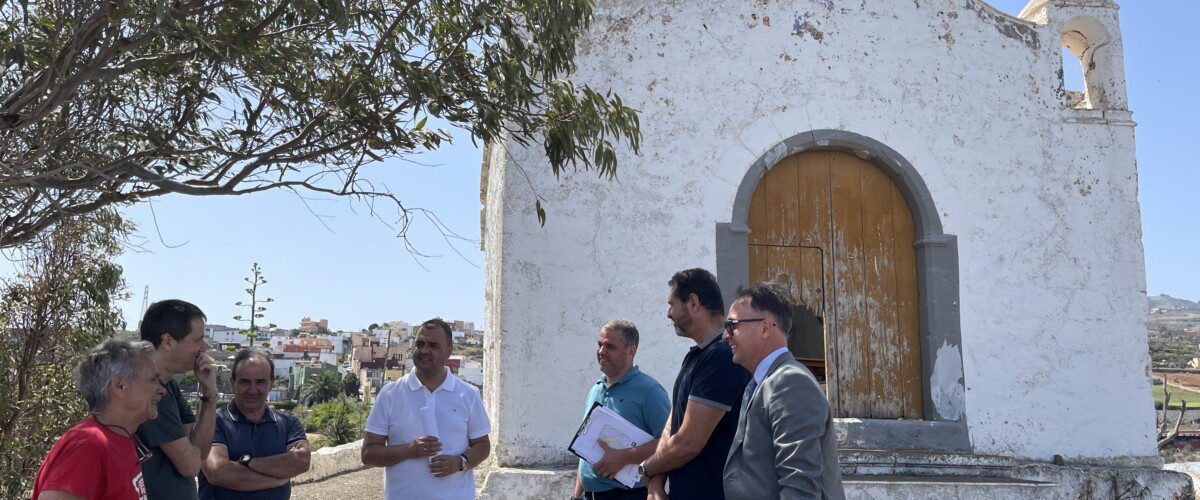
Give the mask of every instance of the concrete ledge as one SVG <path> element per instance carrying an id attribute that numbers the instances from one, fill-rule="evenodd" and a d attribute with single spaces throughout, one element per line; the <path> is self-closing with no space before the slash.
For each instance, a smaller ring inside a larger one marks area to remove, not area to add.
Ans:
<path id="1" fill-rule="evenodd" d="M 1196 485 L 1200 484 L 1200 462 L 1187 462 L 1183 463 L 1168 463 L 1163 466 L 1164 470 L 1172 471 L 1188 475 L 1190 477 L 1194 490 L 1196 489 Z"/>
<path id="2" fill-rule="evenodd" d="M 904 450 L 927 450 L 951 452 L 969 452 L 970 443 L 965 423 L 955 422 L 912 420 L 892 420 L 839 418 L 835 420 L 839 449 L 881 449 Z"/>
<path id="3" fill-rule="evenodd" d="M 538 469 L 494 468 L 484 471 L 476 471 L 477 474 L 487 474 L 477 496 L 481 500 L 513 500 L 559 498 L 567 498 L 573 491 L 574 485 L 575 469 L 542 470 Z"/>
<path id="4" fill-rule="evenodd" d="M 1081 465 L 1059 465 L 1021 461 L 1006 457 L 920 452 L 891 452 L 879 450 L 844 450 L 842 464 L 846 496 L 848 500 L 903 499 L 954 499 L 1069 500 L 1104 498 L 1145 498 L 1181 500 L 1194 498 L 1193 482 L 1187 474 L 1151 467 L 1136 467 Z M 476 474 L 487 474 L 477 497 L 484 500 L 511 500 L 565 498 L 574 486 L 574 469 L 537 469 L 493 468 Z M 1200 470 L 1200 464 L 1193 464 L 1195 469 Z"/>
<path id="5" fill-rule="evenodd" d="M 366 467 L 361 460 L 362 439 L 335 447 L 324 447 L 313 452 L 310 458 L 310 470 L 293 479 L 292 484 L 304 484 L 323 480 L 335 476 L 364 469 Z"/>

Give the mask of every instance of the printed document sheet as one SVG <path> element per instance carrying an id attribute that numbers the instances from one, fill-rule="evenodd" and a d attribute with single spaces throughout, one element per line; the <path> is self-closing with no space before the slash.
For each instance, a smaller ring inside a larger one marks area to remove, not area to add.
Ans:
<path id="1" fill-rule="evenodd" d="M 624 449 L 640 445 L 651 441 L 653 437 L 611 410 L 598 404 L 593 407 L 568 449 L 591 464 L 598 462 L 603 456 L 603 449 L 598 445 L 601 441 L 611 448 Z M 636 464 L 630 464 L 620 470 L 614 479 L 631 488 L 635 486 L 638 481 Z"/>

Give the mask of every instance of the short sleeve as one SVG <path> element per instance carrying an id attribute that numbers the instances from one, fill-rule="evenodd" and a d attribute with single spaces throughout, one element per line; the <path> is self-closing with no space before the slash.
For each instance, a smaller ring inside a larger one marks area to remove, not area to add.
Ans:
<path id="1" fill-rule="evenodd" d="M 642 406 L 643 418 L 649 428 L 645 430 L 654 437 L 660 437 L 670 412 L 670 400 L 664 388 L 656 382 L 646 393 L 645 399 Z"/>
<path id="2" fill-rule="evenodd" d="M 177 402 L 179 406 L 178 414 L 180 418 L 180 422 L 184 425 L 195 423 L 197 419 L 190 405 L 184 397 L 177 383 L 172 380 L 171 385 Z"/>
<path id="3" fill-rule="evenodd" d="M 594 403 L 594 402 L 598 400 L 599 384 L 597 384 L 592 386 L 585 401 L 585 404 L 583 410 L 583 418 L 586 418 L 590 411 Z"/>
<path id="4" fill-rule="evenodd" d="M 289 446 L 298 441 L 306 441 L 307 437 L 305 429 L 303 425 L 298 418 L 290 415 L 287 416 L 288 424 L 286 446 Z"/>
<path id="5" fill-rule="evenodd" d="M 482 400 L 477 390 L 471 390 L 471 410 L 469 416 L 467 425 L 468 439 L 476 439 L 484 436 L 490 433 L 490 422 L 483 405 Z"/>
<path id="6" fill-rule="evenodd" d="M 158 404 L 158 416 L 154 419 L 146 422 L 139 426 L 137 433 L 141 441 L 148 447 L 155 447 L 187 436 L 179 412 L 181 406 L 178 401 L 177 394 L 177 389 L 168 384 L 167 390 L 170 395 L 162 397 Z"/>
<path id="7" fill-rule="evenodd" d="M 748 381 L 749 375 L 743 368 L 733 363 L 730 351 L 726 349 L 714 348 L 697 364 L 692 376 L 692 384 L 688 399 L 694 401 L 728 411 L 736 407 Z"/>
<path id="8" fill-rule="evenodd" d="M 219 415 L 217 417 L 212 441 L 213 445 L 218 444 L 228 446 L 227 435 L 226 437 L 225 428 Z"/>
<path id="9" fill-rule="evenodd" d="M 391 395 L 391 391 L 383 390 L 378 396 L 368 415 L 365 426 L 366 432 L 378 435 L 385 436 L 389 436 L 389 419 Z"/>
<path id="10" fill-rule="evenodd" d="M 53 463 L 49 464 L 41 483 L 41 491 L 65 491 L 86 498 L 100 498 L 103 493 L 102 489 L 105 482 L 103 475 L 104 467 L 98 465 L 106 455 L 102 443 L 89 439 L 82 439 L 65 446 Z"/>

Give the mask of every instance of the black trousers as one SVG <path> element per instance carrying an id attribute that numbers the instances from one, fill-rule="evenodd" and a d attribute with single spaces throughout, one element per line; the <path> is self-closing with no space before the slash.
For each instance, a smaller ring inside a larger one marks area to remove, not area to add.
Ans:
<path id="1" fill-rule="evenodd" d="M 585 492 L 583 497 L 587 500 L 645 500 L 648 495 L 648 490 L 644 487 L 632 489 L 616 489 L 600 492 Z"/>

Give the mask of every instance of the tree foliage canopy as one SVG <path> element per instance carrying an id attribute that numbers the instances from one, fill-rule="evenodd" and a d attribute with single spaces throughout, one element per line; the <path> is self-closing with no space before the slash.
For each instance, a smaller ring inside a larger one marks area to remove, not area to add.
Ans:
<path id="1" fill-rule="evenodd" d="M 638 150 L 638 115 L 617 96 L 570 83 L 577 37 L 588 25 L 592 11 L 591 0 L 172 0 L 31 0 L 0 3 L 0 227 L 0 248 L 20 244 L 64 217 L 167 194 L 238 195 L 279 188 L 362 198 L 402 235 L 420 210 L 409 206 L 362 174 L 362 166 L 387 158 L 404 158 L 439 147 L 451 135 L 430 125 L 429 119 L 470 130 L 473 139 L 488 141 L 506 137 L 523 144 L 542 144 L 555 173 L 565 168 L 595 169 L 610 177 L 616 172 L 615 140 Z M 383 200 L 397 209 L 395 220 L 373 204 Z"/>
<path id="2" fill-rule="evenodd" d="M 343 394 L 349 397 L 358 398 L 360 395 L 360 381 L 358 377 L 355 373 L 347 373 L 342 377 Z"/>
<path id="3" fill-rule="evenodd" d="M 72 218 L 39 235 L 12 255 L 16 269 L 14 276 L 0 280 L 0 332 L 5 332 L 0 347 L 0 383 L 6 390 L 0 392 L 0 498 L 27 498 L 34 477 L 51 446 L 66 429 L 86 415 L 87 407 L 78 395 L 73 371 L 80 357 L 101 340 L 125 327 L 116 303 L 125 297 L 121 269 L 112 260 L 120 252 L 122 237 L 130 228 L 110 211 L 103 210 L 87 216 Z"/>
<path id="4" fill-rule="evenodd" d="M 298 397 L 300 401 L 309 406 L 317 405 L 336 398 L 343 393 L 342 377 L 334 370 L 319 370 L 312 374 L 310 379 L 304 384 L 300 388 Z"/>

